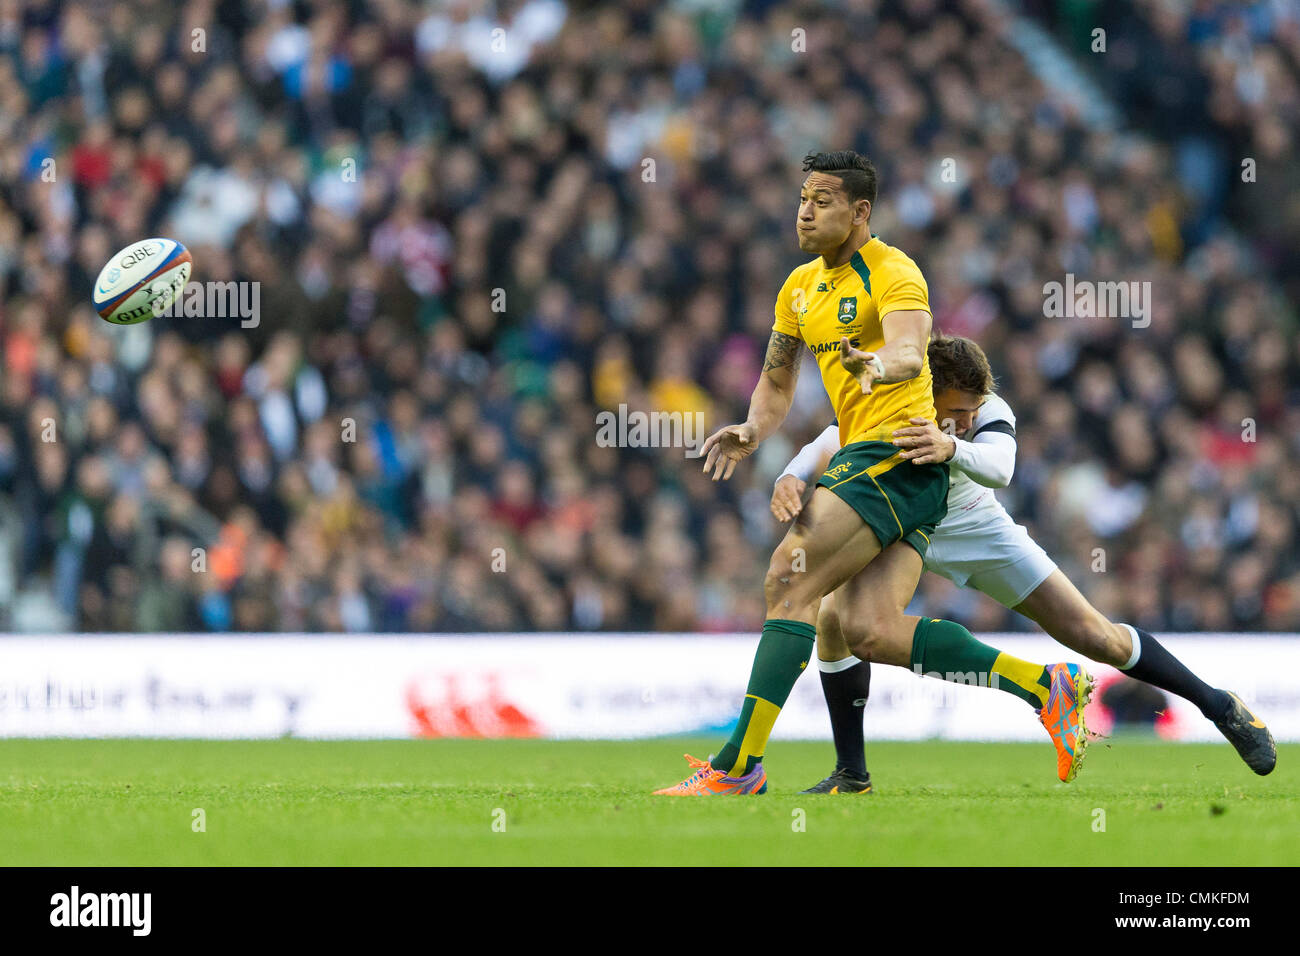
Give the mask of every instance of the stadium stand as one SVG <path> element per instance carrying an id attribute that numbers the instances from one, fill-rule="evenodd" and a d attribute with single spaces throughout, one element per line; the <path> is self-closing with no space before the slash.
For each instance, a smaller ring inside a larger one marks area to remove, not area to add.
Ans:
<path id="1" fill-rule="evenodd" d="M 596 414 L 617 408 L 704 413 L 709 429 L 742 418 L 767 337 L 779 277 L 800 261 L 792 234 L 801 156 L 811 148 L 859 148 L 882 172 L 875 231 L 916 258 L 928 278 L 937 328 L 979 339 L 1019 420 L 1020 461 L 1004 500 L 1103 611 L 1152 630 L 1300 630 L 1300 341 L 1295 334 L 1296 206 L 1270 200 L 1269 183 L 1295 183 L 1296 21 L 1277 14 L 1267 29 L 1125 17 L 1111 24 L 1111 50 L 1146 31 L 1195 30 L 1205 56 L 1143 63 L 1213 93 L 1226 127 L 1191 146 L 1175 115 L 1159 128 L 1136 83 L 1092 65 L 1129 125 L 1101 129 L 1054 95 L 1007 38 L 1012 14 L 989 2 L 626 2 L 604 5 L 538 0 L 342 3 L 0 3 L 0 626 L 13 631 L 241 631 L 756 630 L 764 617 L 759 583 L 779 529 L 766 508 L 772 482 L 792 452 L 826 425 L 830 407 L 811 373 L 786 428 L 724 484 L 710 484 L 681 449 L 599 447 Z M 259 282 L 258 324 L 205 314 L 111 328 L 88 303 L 95 274 L 114 250 L 143 235 L 175 235 L 195 253 L 195 282 Z M 1149 326 L 1111 317 L 1046 318 L 1043 285 L 1067 276 L 1152 283 Z M 1024 629 L 1022 620 L 931 575 L 917 597 L 933 615 L 963 619 L 974 631 Z M 1235 174 L 1245 141 L 1258 148 L 1259 188 L 1207 189 L 1207 168 Z M 1259 93 L 1242 63 L 1256 65 L 1270 108 L 1243 109 Z"/>

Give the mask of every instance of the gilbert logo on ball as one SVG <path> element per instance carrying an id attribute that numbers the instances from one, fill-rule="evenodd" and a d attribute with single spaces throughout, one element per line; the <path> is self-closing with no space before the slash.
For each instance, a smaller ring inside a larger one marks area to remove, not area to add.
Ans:
<path id="1" fill-rule="evenodd" d="M 104 267 L 95 283 L 93 299 L 96 310 L 106 321 L 116 324 L 135 324 L 149 319 L 167 309 L 183 290 L 191 273 L 193 262 L 190 252 L 180 242 L 165 238 L 150 238 L 131 244 L 114 255 Z"/>

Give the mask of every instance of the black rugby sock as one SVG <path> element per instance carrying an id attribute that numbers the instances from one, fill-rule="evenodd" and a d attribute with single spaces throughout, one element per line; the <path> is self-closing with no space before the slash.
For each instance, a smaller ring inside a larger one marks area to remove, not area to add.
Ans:
<path id="1" fill-rule="evenodd" d="M 837 757 L 836 770 L 846 770 L 864 780 L 867 774 L 864 750 L 864 713 L 870 685 L 870 663 L 851 656 L 843 661 L 829 662 L 818 660 L 821 682 L 830 715 Z"/>
<path id="2" fill-rule="evenodd" d="M 1231 705 L 1231 698 L 1226 692 L 1208 686 L 1169 652 L 1149 632 L 1126 625 L 1120 625 L 1128 628 L 1133 635 L 1136 660 L 1120 668 L 1128 676 L 1182 697 L 1197 706 L 1206 718 L 1216 722 L 1223 717 Z"/>

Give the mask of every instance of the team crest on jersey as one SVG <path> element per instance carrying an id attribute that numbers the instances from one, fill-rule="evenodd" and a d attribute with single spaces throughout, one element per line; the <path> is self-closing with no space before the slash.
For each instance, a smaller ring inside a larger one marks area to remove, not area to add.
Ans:
<path id="1" fill-rule="evenodd" d="M 838 318 L 839 322 L 843 324 L 847 324 L 853 321 L 857 318 L 857 300 L 855 296 L 843 297 L 839 301 Z"/>

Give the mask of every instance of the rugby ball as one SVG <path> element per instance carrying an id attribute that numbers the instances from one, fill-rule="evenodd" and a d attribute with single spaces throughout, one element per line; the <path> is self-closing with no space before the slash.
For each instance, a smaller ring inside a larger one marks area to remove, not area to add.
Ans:
<path id="1" fill-rule="evenodd" d="M 110 323 L 122 325 L 143 322 L 166 310 L 178 297 L 189 279 L 193 264 L 190 252 L 179 242 L 166 238 L 149 238 L 131 244 L 115 254 L 103 268 L 96 281 L 93 294 L 94 306 L 101 317 Z"/>

